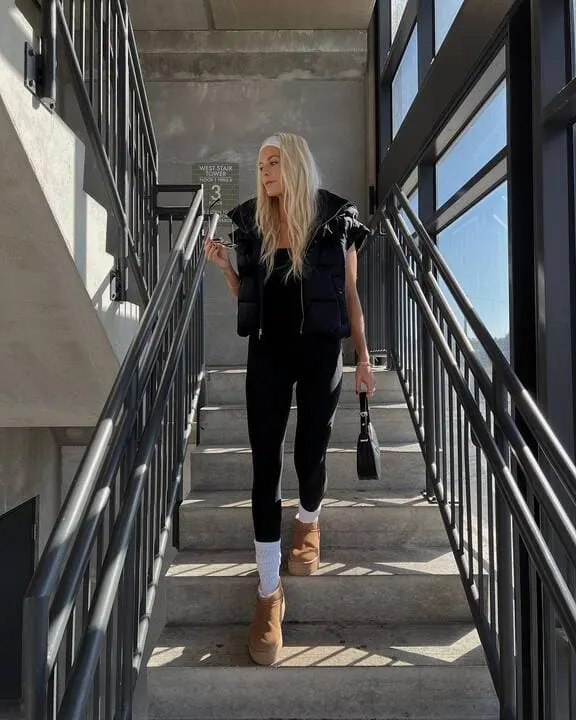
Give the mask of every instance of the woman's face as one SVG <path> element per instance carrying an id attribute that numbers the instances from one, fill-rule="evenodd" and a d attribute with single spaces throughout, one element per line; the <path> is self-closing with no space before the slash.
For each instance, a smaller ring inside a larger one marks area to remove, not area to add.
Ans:
<path id="1" fill-rule="evenodd" d="M 259 171 L 261 180 L 266 192 L 269 197 L 278 197 L 282 195 L 283 191 L 281 172 L 281 156 L 279 148 L 272 146 L 266 146 L 260 151 L 259 164 Z"/>

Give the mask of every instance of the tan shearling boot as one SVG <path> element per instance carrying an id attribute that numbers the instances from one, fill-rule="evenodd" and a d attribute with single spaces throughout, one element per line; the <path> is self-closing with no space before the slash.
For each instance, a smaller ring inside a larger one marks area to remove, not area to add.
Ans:
<path id="1" fill-rule="evenodd" d="M 320 544 L 320 535 L 319 520 L 306 524 L 295 518 L 293 529 L 293 533 L 292 546 L 290 550 L 288 564 L 289 574 L 297 576 L 306 576 L 312 574 L 318 570 L 319 566 Z"/>
<path id="2" fill-rule="evenodd" d="M 283 644 L 281 624 L 284 618 L 285 606 L 285 599 L 282 584 L 280 583 L 277 590 L 270 596 L 262 599 L 258 593 L 254 617 L 250 626 L 249 641 L 249 652 L 252 659 L 257 665 L 272 665 L 278 661 Z"/>

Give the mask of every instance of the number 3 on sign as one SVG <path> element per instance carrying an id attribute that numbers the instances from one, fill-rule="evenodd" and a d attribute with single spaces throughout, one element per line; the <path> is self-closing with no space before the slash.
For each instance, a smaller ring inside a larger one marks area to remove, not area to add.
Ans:
<path id="1" fill-rule="evenodd" d="M 222 197 L 221 194 L 221 186 L 216 184 L 213 184 L 211 190 L 212 188 L 211 200 L 213 203 L 221 201 Z"/>

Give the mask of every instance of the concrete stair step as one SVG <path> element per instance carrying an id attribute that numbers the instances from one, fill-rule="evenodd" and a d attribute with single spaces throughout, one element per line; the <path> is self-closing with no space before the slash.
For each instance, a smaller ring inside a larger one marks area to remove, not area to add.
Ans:
<path id="1" fill-rule="evenodd" d="M 333 623 L 286 623 L 282 624 L 284 646 L 277 668 L 298 667 L 389 667 L 454 665 L 485 666 L 485 657 L 475 626 L 470 623 L 457 623 L 449 625 L 399 625 L 395 626 Z M 247 649 L 248 627 L 244 624 L 205 626 L 166 626 L 151 656 L 147 667 L 253 667 Z"/>
<path id="2" fill-rule="evenodd" d="M 329 492 L 345 489 L 350 490 L 387 490 L 393 492 L 399 497 L 411 497 L 419 493 L 425 486 L 425 467 L 419 446 L 415 443 L 401 445 L 381 447 L 381 465 L 382 473 L 380 481 L 359 481 L 356 469 L 356 445 L 329 448 L 327 456 L 328 486 Z M 212 490 L 250 490 L 252 483 L 252 458 L 249 446 L 211 446 L 201 445 L 192 449 L 190 455 L 193 489 L 201 491 Z M 286 444 L 285 449 L 282 483 L 283 490 L 292 490 L 297 488 L 298 484 L 294 468 L 293 446 Z"/>
<path id="3" fill-rule="evenodd" d="M 208 405 L 243 405 L 245 401 L 245 388 L 246 368 L 221 368 L 209 370 L 207 374 L 207 381 L 206 388 Z M 376 403 L 404 403 L 404 398 L 398 377 L 396 372 L 375 368 L 376 391 L 372 401 Z M 348 366 L 344 368 L 341 403 L 355 404 L 357 400 L 354 385 L 354 368 Z"/>
<path id="4" fill-rule="evenodd" d="M 363 623 L 393 624 L 470 622 L 470 612 L 452 554 L 444 546 L 436 548 L 389 547 L 383 550 L 343 550 L 323 552 L 319 572 L 315 575 L 303 578 L 293 577 L 283 572 L 283 581 L 287 598 L 286 622 L 323 622 L 328 617 L 335 623 L 355 623 L 361 614 Z M 167 574 L 167 622 L 172 625 L 232 623 L 250 623 L 257 584 L 257 574 L 253 552 L 225 551 L 180 552 Z"/>
<path id="5" fill-rule="evenodd" d="M 148 684 L 151 700 L 149 710 L 149 720 L 217 720 L 275 719 L 324 720 L 481 720 L 498 720 L 498 705 L 488 671 L 485 667 L 447 664 L 443 666 L 411 667 L 324 667 L 304 668 L 286 667 L 281 669 L 256 667 L 214 668 L 166 667 L 149 669 Z"/>
<path id="6" fill-rule="evenodd" d="M 200 443 L 206 446 L 239 444 L 249 445 L 246 406 L 220 406 L 210 405 L 202 408 L 200 415 Z M 371 418 L 381 445 L 411 443 L 416 442 L 416 436 L 407 407 L 403 404 L 371 404 Z M 340 405 L 337 411 L 331 438 L 331 445 L 352 444 L 356 442 L 359 432 L 359 406 L 355 405 Z M 285 441 L 294 443 L 296 424 L 296 409 L 293 405 L 290 414 Z"/>
<path id="7" fill-rule="evenodd" d="M 339 495 L 325 498 L 321 517 L 322 548 L 329 550 L 333 548 L 362 548 L 396 546 L 441 546 L 447 542 L 446 533 L 437 506 L 430 504 L 419 496 L 398 498 L 388 492 L 340 492 Z M 195 491 L 185 500 L 180 509 L 180 549 L 210 550 L 229 549 L 248 550 L 253 547 L 253 532 L 250 495 L 246 492 L 199 492 Z M 298 506 L 297 494 L 293 490 L 291 498 L 283 500 L 283 509 L 294 509 L 285 513 L 283 525 L 283 545 L 288 548 L 291 539 L 292 519 Z"/>

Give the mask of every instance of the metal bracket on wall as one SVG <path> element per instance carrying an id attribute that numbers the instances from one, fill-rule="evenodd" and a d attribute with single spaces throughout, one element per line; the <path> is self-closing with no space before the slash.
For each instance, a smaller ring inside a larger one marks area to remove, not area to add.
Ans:
<path id="1" fill-rule="evenodd" d="M 112 301 L 119 302 L 123 301 L 125 299 L 124 294 L 125 296 L 122 280 L 122 275 L 119 269 L 117 267 L 110 271 L 110 298 Z"/>
<path id="2" fill-rule="evenodd" d="M 40 97 L 40 93 L 42 86 L 42 64 L 41 39 L 36 37 L 34 46 L 28 42 L 25 43 L 24 75 L 26 88 L 52 113 L 54 110 L 55 104 L 53 99 Z"/>

